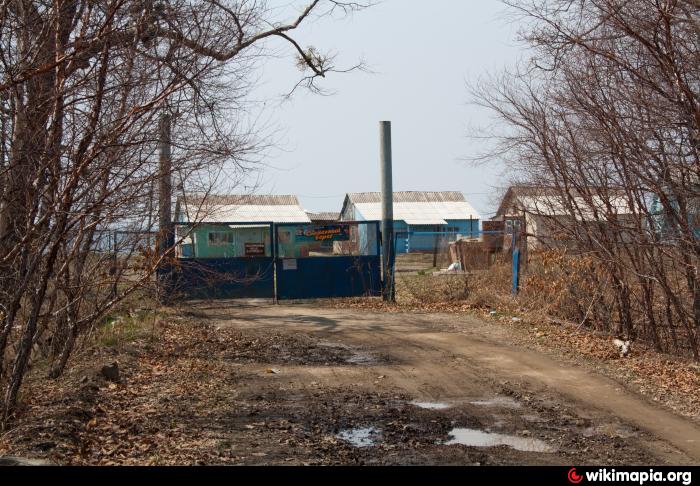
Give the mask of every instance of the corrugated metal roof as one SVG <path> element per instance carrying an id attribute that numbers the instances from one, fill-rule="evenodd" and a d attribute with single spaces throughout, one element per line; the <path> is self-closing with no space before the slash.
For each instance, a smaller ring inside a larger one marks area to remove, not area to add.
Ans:
<path id="1" fill-rule="evenodd" d="M 188 205 L 197 206 L 201 205 L 205 200 L 207 204 L 214 205 L 247 205 L 270 206 L 285 206 L 300 205 L 297 196 L 291 195 L 256 195 L 252 194 L 238 195 L 209 195 L 205 196 L 198 194 L 189 194 L 184 198 Z"/>
<path id="2" fill-rule="evenodd" d="M 461 192 L 453 191 L 442 191 L 438 192 L 422 191 L 398 191 L 393 193 L 393 203 L 406 202 L 465 202 L 464 196 Z M 381 192 L 366 192 L 364 193 L 348 193 L 347 196 L 351 202 L 355 204 L 360 203 L 381 203 Z"/>
<path id="3" fill-rule="evenodd" d="M 569 203 L 573 202 L 577 209 L 575 218 L 585 220 L 593 220 L 595 212 L 604 216 L 610 209 L 614 214 L 621 215 L 632 213 L 630 206 L 635 206 L 623 192 L 608 189 L 609 197 L 605 198 L 599 195 L 594 195 L 589 199 L 575 194 L 567 196 L 565 201 L 555 188 L 546 186 L 524 185 L 514 185 L 509 188 L 500 205 L 497 214 L 505 215 L 514 209 L 518 212 L 523 212 L 548 216 L 566 216 L 570 214 L 570 208 Z"/>
<path id="4" fill-rule="evenodd" d="M 408 225 L 444 225 L 448 224 L 446 220 L 438 218 L 424 217 L 413 217 L 409 218 L 402 218 Z"/>
<path id="5" fill-rule="evenodd" d="M 580 196 L 573 197 L 573 203 L 577 209 L 575 210 L 576 219 L 583 220 L 593 220 L 597 219 L 595 215 L 597 213 L 599 218 L 605 219 L 605 215 L 610 211 L 614 214 L 619 215 L 630 214 L 629 201 L 627 198 L 619 197 L 612 197 L 608 200 L 596 195 L 589 201 Z M 548 195 L 546 196 L 526 196 L 518 198 L 519 203 L 519 207 L 527 213 L 554 216 L 565 216 L 570 215 L 570 210 L 567 204 L 557 196 Z"/>
<path id="6" fill-rule="evenodd" d="M 307 214 L 312 221 L 338 221 L 340 217 L 340 212 L 308 212 L 307 210 Z"/>
<path id="7" fill-rule="evenodd" d="M 446 225 L 448 220 L 482 219 L 479 214 L 465 199 L 462 193 L 458 192 L 394 192 L 393 207 L 394 220 L 402 220 L 411 225 Z M 347 199 L 354 205 L 364 220 L 381 220 L 381 193 L 352 193 L 347 195 Z"/>
<path id="8" fill-rule="evenodd" d="M 292 195 L 212 195 L 205 197 L 200 196 L 186 197 L 178 200 L 178 205 L 185 217 L 186 222 L 208 222 L 212 223 L 227 222 L 252 222 L 299 223 L 311 223 L 306 213 L 299 205 L 297 197 Z"/>

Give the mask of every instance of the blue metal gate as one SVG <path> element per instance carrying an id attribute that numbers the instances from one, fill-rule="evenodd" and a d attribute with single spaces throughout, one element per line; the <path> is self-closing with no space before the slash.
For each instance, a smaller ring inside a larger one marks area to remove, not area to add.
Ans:
<path id="1" fill-rule="evenodd" d="M 170 267 L 167 286 L 170 297 L 186 300 L 191 299 L 242 298 L 274 298 L 274 261 L 272 257 L 259 258 L 198 259 L 180 259 Z"/>
<path id="2" fill-rule="evenodd" d="M 340 222 L 326 225 L 302 224 L 275 224 L 277 295 L 279 300 L 381 295 L 380 243 L 378 222 Z"/>
<path id="3" fill-rule="evenodd" d="M 172 300 L 231 298 L 255 298 L 300 299 L 381 295 L 380 239 L 378 222 L 341 222 L 325 225 L 305 224 L 237 223 L 201 223 L 197 225 L 176 224 L 176 258 L 159 269 L 159 278 L 165 295 Z"/>
<path id="4" fill-rule="evenodd" d="M 176 258 L 161 272 L 163 284 L 169 298 L 182 300 L 193 299 L 238 298 L 274 298 L 274 258 L 272 252 L 274 245 L 272 239 L 274 235 L 273 223 L 202 223 L 193 226 L 182 224 L 176 224 Z"/>

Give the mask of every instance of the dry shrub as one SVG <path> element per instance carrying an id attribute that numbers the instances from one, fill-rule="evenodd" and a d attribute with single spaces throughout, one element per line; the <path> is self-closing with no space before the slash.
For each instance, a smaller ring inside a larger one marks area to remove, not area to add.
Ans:
<path id="1" fill-rule="evenodd" d="M 522 280 L 521 290 L 518 299 L 522 307 L 529 311 L 535 311 L 553 318 L 587 324 L 600 328 L 607 326 L 611 319 L 611 307 L 605 287 L 609 284 L 605 270 L 596 259 L 583 255 L 572 255 L 563 250 L 549 250 L 538 252 L 531 252 Z"/>
<path id="2" fill-rule="evenodd" d="M 462 274 L 433 276 L 424 274 L 398 275 L 397 280 L 397 300 L 399 304 L 417 305 L 442 303 L 446 304 L 463 303 L 472 307 L 497 309 L 501 312 L 518 313 L 527 313 L 533 317 L 548 317 L 562 320 L 580 322 L 604 329 L 611 320 L 611 305 L 604 288 L 607 284 L 604 269 L 594 259 L 585 256 L 568 254 L 562 249 L 530 253 L 529 260 L 522 268 L 521 290 L 517 297 L 512 296 L 512 267 L 511 256 L 506 253 L 498 254 L 489 269 L 473 271 Z"/>
<path id="3" fill-rule="evenodd" d="M 622 274 L 630 296 L 628 304 L 632 325 L 628 329 L 622 324 L 619 288 L 615 287 L 610 271 L 603 262 L 588 254 L 576 254 L 564 249 L 530 251 L 528 261 L 523 263 L 520 292 L 517 297 L 512 295 L 512 262 L 509 253 L 499 254 L 489 269 L 451 275 L 401 274 L 397 277 L 397 303 L 401 306 L 434 310 L 452 310 L 456 306 L 467 308 L 494 309 L 503 314 L 515 314 L 527 317 L 529 321 L 550 321 L 573 324 L 580 330 L 587 329 L 647 344 L 658 351 L 671 352 L 677 355 L 691 355 L 693 342 L 682 322 L 674 315 L 669 316 L 668 308 L 657 300 L 653 309 L 653 321 L 645 304 L 644 289 L 631 271 Z M 682 300 L 691 301 L 691 296 L 683 295 Z"/>

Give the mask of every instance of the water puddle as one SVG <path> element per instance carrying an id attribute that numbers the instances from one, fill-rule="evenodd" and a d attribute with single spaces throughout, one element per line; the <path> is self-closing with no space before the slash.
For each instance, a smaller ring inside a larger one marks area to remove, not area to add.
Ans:
<path id="1" fill-rule="evenodd" d="M 358 448 L 370 447 L 375 445 L 380 437 L 380 433 L 375 427 L 368 427 L 364 428 L 357 428 L 342 430 L 335 436 L 345 441 Z"/>
<path id="2" fill-rule="evenodd" d="M 431 402 L 411 401 L 410 404 L 423 409 L 437 410 L 441 410 L 450 408 L 451 406 L 450 404 L 442 402 Z"/>
<path id="3" fill-rule="evenodd" d="M 378 362 L 377 357 L 369 353 L 365 353 L 358 350 L 357 348 L 340 343 L 329 342 L 327 341 L 318 342 L 318 346 L 328 348 L 346 351 L 351 354 L 345 361 L 346 363 L 361 365 L 374 364 Z"/>
<path id="4" fill-rule="evenodd" d="M 337 343 L 326 341 L 321 341 L 317 343 L 317 346 L 328 348 L 347 350 L 350 350 L 350 347 L 346 345 L 341 343 Z"/>
<path id="5" fill-rule="evenodd" d="M 556 452 L 554 448 L 542 441 L 538 439 L 486 432 L 477 429 L 459 428 L 451 429 L 449 435 L 453 438 L 443 444 L 448 445 L 459 444 L 476 447 L 492 447 L 502 445 L 508 446 L 520 451 L 548 453 Z"/>
<path id="6" fill-rule="evenodd" d="M 494 397 L 494 398 L 472 401 L 469 402 L 470 404 L 479 406 L 492 407 L 498 407 L 516 409 L 521 408 L 521 404 L 515 400 L 511 398 L 503 397 Z"/>
<path id="7" fill-rule="evenodd" d="M 376 357 L 368 354 L 363 354 L 357 353 L 344 360 L 348 363 L 361 365 L 370 364 L 376 363 L 377 361 Z"/>

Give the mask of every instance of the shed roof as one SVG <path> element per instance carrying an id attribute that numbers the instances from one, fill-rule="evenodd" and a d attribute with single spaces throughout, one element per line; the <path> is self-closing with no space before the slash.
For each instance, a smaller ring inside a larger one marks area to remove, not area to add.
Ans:
<path id="1" fill-rule="evenodd" d="M 184 216 L 184 222 L 207 222 L 211 223 L 236 222 L 242 222 L 309 223 L 310 220 L 305 211 L 300 207 L 297 197 L 292 195 L 192 195 L 178 198 L 176 214 Z"/>
<path id="2" fill-rule="evenodd" d="M 497 212 L 498 216 L 507 215 L 514 207 L 520 212 L 550 216 L 565 216 L 570 214 L 567 202 L 558 194 L 555 188 L 545 186 L 527 185 L 515 185 L 510 187 L 502 199 Z M 631 214 L 630 200 L 623 192 L 611 189 L 607 191 L 610 196 L 593 195 L 590 199 L 574 194 L 572 200 L 577 208 L 577 219 L 593 219 L 596 212 L 604 214 L 610 210 L 617 215 Z"/>
<path id="3" fill-rule="evenodd" d="M 446 225 L 448 220 L 482 219 L 479 214 L 465 199 L 463 193 L 452 191 L 433 192 L 417 191 L 402 191 L 393 193 L 393 208 L 394 220 L 402 220 L 411 225 Z M 352 204 L 365 220 L 381 220 L 381 193 L 377 192 L 367 193 L 347 193 L 343 208 L 343 214 L 347 204 Z"/>
<path id="4" fill-rule="evenodd" d="M 312 212 L 306 211 L 307 214 L 312 221 L 338 221 L 340 218 L 340 212 Z"/>

